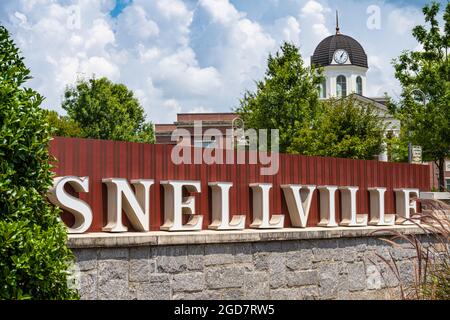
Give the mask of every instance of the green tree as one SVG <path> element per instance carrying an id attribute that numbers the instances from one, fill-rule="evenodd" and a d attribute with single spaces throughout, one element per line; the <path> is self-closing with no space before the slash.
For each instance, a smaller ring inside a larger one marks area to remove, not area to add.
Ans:
<path id="1" fill-rule="evenodd" d="M 77 123 L 81 128 L 83 132 L 83 136 L 89 138 L 143 142 L 154 143 L 153 127 L 151 123 L 145 123 L 145 113 L 132 91 L 122 84 L 115 84 L 106 78 L 92 79 L 78 81 L 75 86 L 71 86 L 66 89 L 62 106 L 67 112 L 69 119 Z"/>
<path id="2" fill-rule="evenodd" d="M 279 129 L 279 152 L 285 152 L 291 146 L 294 135 L 306 122 L 315 117 L 319 104 L 317 88 L 322 78 L 318 69 L 305 67 L 298 48 L 294 44 L 284 43 L 275 55 L 269 55 L 267 68 L 264 79 L 256 83 L 257 87 L 255 92 L 246 91 L 236 111 L 244 121 L 246 127 L 257 129 Z"/>
<path id="3" fill-rule="evenodd" d="M 83 137 L 83 132 L 79 125 L 74 121 L 66 116 L 60 116 L 56 111 L 52 111 L 44 110 L 47 114 L 47 119 L 51 127 L 55 129 L 54 134 L 55 136 L 68 137 Z"/>
<path id="4" fill-rule="evenodd" d="M 4 27 L 0 25 L 0 299 L 62 299 L 77 298 L 77 293 L 71 289 L 67 282 L 68 269 L 73 260 L 73 255 L 66 246 L 67 238 L 66 229 L 59 219 L 60 210 L 48 203 L 46 196 L 47 191 L 52 185 L 52 174 L 49 162 L 48 148 L 51 137 L 51 132 L 45 113 L 40 107 L 43 97 L 31 89 L 22 86 L 30 78 L 29 71 L 24 64 L 17 48 Z"/>
<path id="5" fill-rule="evenodd" d="M 344 99 L 323 101 L 323 105 L 320 113 L 314 121 L 305 124 L 296 134 L 292 144 L 288 151 L 292 153 L 297 153 L 306 155 L 325 156 L 358 159 L 372 159 L 382 151 L 382 147 L 384 132 L 384 127 L 383 120 L 380 118 L 372 105 L 360 102 L 350 96 Z"/>
<path id="6" fill-rule="evenodd" d="M 439 169 L 439 187 L 441 191 L 445 189 L 444 172 L 445 158 L 450 156 L 450 64 L 448 55 L 450 44 L 450 3 L 447 4 L 444 14 L 444 28 L 440 29 L 437 17 L 441 6 L 434 2 L 422 8 L 427 26 L 416 26 L 412 33 L 423 49 L 419 51 L 405 51 L 393 62 L 395 69 L 395 75 L 403 87 L 402 98 L 397 104 L 391 104 L 391 110 L 401 122 L 409 141 L 414 144 L 422 146 L 424 161 L 434 161 Z"/>

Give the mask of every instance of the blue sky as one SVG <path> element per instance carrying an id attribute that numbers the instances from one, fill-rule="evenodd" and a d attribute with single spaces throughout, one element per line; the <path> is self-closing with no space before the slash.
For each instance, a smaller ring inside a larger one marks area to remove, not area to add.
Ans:
<path id="1" fill-rule="evenodd" d="M 117 17 L 126 7 L 132 3 L 132 0 L 116 0 L 115 3 L 114 7 L 110 12 L 111 16 L 113 17 Z"/>
<path id="2" fill-rule="evenodd" d="M 401 91 L 393 75 L 391 60 L 407 49 L 419 49 L 411 34 L 411 27 L 423 23 L 421 8 L 428 1 L 326 0 L 165 0 L 152 1 L 146 0 L 3 0 L 0 9 L 0 22 L 8 28 L 21 49 L 34 78 L 29 85 L 45 96 L 44 107 L 64 113 L 60 106 L 64 88 L 80 78 L 107 76 L 114 81 L 124 83 L 135 92 L 146 111 L 148 119 L 157 123 L 174 121 L 177 112 L 226 112 L 237 106 L 245 90 L 254 88 L 254 81 L 263 78 L 268 54 L 275 52 L 283 41 L 291 41 L 300 47 L 305 62 L 309 64 L 310 55 L 321 40 L 335 31 L 335 10 L 339 10 L 341 32 L 355 38 L 363 45 L 369 58 L 368 95 L 379 96 L 386 92 L 396 98 Z"/>

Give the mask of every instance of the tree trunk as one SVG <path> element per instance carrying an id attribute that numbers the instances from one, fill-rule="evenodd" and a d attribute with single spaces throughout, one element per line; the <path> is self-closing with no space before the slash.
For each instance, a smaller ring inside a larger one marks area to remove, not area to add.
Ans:
<path id="1" fill-rule="evenodd" d="M 445 160 L 444 158 L 440 158 L 438 162 L 438 169 L 439 175 L 438 179 L 439 191 L 443 192 L 446 188 L 445 183 L 445 179 L 444 177 L 445 173 L 444 168 L 445 164 Z"/>

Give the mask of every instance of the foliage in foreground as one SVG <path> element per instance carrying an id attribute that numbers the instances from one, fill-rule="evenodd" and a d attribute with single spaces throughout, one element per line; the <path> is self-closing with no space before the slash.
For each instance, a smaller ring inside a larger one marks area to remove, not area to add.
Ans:
<path id="1" fill-rule="evenodd" d="M 47 191 L 52 185 L 52 174 L 49 162 L 48 147 L 52 135 L 47 120 L 46 114 L 39 106 L 44 98 L 31 89 L 22 86 L 30 78 L 29 71 L 24 64 L 17 48 L 4 27 L 0 26 L 0 299 L 68 299 L 77 298 L 78 294 L 70 287 L 68 281 L 68 270 L 73 260 L 73 255 L 66 245 L 67 241 L 66 229 L 59 219 L 60 210 L 49 204 L 46 198 Z"/>
<path id="2" fill-rule="evenodd" d="M 406 242 L 415 251 L 414 264 L 412 281 L 406 281 L 402 274 L 402 272 L 393 256 L 388 259 L 379 254 L 378 256 L 389 268 L 395 276 L 399 284 L 401 299 L 408 300 L 450 300 L 450 254 L 449 250 L 450 242 L 450 221 L 446 213 L 450 210 L 450 206 L 438 200 L 428 200 L 422 199 L 420 202 L 428 208 L 427 212 L 421 213 L 410 219 L 416 226 L 422 230 L 425 235 L 418 235 L 414 234 L 406 235 L 402 231 L 384 230 L 389 232 L 394 236 L 390 239 L 381 239 L 396 247 L 400 247 L 402 242 Z"/>

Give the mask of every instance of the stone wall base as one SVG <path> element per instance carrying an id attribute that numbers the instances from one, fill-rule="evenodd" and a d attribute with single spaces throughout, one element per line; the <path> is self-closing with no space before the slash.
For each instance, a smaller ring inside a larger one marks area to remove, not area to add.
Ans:
<path id="1" fill-rule="evenodd" d="M 147 245 L 134 247 L 108 248 L 77 248 L 73 249 L 77 262 L 77 276 L 82 299 L 238 299 L 399 299 L 398 280 L 380 256 L 390 260 L 390 252 L 396 261 L 404 281 L 411 281 L 413 277 L 415 251 L 408 247 L 394 248 L 387 243 L 374 237 L 356 237 L 352 238 L 272 241 L 237 243 L 174 245 Z"/>

